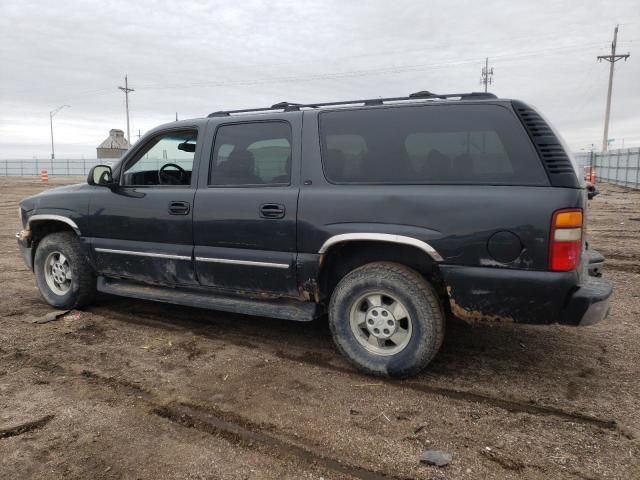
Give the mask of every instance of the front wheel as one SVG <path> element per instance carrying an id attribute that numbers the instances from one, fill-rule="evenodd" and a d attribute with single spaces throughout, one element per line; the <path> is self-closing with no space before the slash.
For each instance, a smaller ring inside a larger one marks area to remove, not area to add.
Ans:
<path id="1" fill-rule="evenodd" d="M 425 278 L 415 271 L 403 265 L 389 262 L 378 262 L 364 265 L 347 274 L 339 283 L 332 294 L 329 307 L 329 323 L 334 340 L 341 352 L 357 367 L 367 373 L 384 376 L 405 377 L 419 372 L 433 359 L 441 346 L 444 335 L 445 315 L 437 294 Z"/>
<path id="2" fill-rule="evenodd" d="M 88 304 L 94 298 L 96 291 L 96 277 L 81 247 L 78 237 L 73 232 L 57 232 L 45 236 L 39 243 L 36 250 L 34 261 L 34 269 L 37 285 L 42 296 L 51 306 L 64 309 L 79 308 Z"/>

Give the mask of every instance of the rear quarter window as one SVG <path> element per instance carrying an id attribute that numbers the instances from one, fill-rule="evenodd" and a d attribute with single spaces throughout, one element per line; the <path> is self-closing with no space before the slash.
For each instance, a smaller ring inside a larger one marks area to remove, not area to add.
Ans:
<path id="1" fill-rule="evenodd" d="M 319 117 L 323 170 L 328 181 L 335 183 L 427 184 L 458 183 L 469 184 L 524 185 L 545 186 L 549 184 L 547 176 L 527 135 L 519 121 L 509 110 L 500 105 L 442 105 L 410 106 L 322 112 Z"/>

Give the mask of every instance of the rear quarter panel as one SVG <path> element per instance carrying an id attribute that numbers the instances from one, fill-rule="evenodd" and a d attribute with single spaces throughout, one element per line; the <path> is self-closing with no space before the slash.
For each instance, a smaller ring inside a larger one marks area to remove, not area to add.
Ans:
<path id="1" fill-rule="evenodd" d="M 317 113 L 307 111 L 304 118 L 302 180 L 298 216 L 298 244 L 300 253 L 316 254 L 323 243 L 333 235 L 355 232 L 391 233 L 410 236 L 428 242 L 442 256 L 445 264 L 536 270 L 546 270 L 548 261 L 548 248 L 550 224 L 553 211 L 562 208 L 582 208 L 584 204 L 584 192 L 580 189 L 550 187 L 471 185 L 338 185 L 329 183 L 323 175 L 318 136 Z M 515 259 L 507 263 L 499 262 L 489 254 L 487 243 L 490 237 L 498 231 L 511 231 L 519 236 L 522 246 L 521 254 Z"/>

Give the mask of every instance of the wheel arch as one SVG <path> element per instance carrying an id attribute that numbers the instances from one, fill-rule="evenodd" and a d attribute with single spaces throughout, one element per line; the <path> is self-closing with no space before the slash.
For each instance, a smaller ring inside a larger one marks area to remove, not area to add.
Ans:
<path id="1" fill-rule="evenodd" d="M 30 216 L 27 222 L 27 228 L 33 231 L 34 229 L 51 228 L 55 231 L 64 230 L 68 230 L 70 229 L 80 236 L 81 232 L 77 224 L 70 218 L 62 215 L 50 214 L 36 214 L 31 216 Z"/>
<path id="2" fill-rule="evenodd" d="M 426 278 L 440 294 L 446 296 L 446 291 L 439 267 L 442 258 L 432 246 L 425 242 L 411 237 L 389 234 L 341 234 L 330 238 L 324 243 L 319 251 L 321 256 L 318 274 L 318 282 L 319 294 L 322 299 L 328 298 L 340 280 L 349 272 L 367 263 L 386 261 L 396 262 L 407 266 L 415 270 Z"/>
<path id="3" fill-rule="evenodd" d="M 72 232 L 80 238 L 81 232 L 76 223 L 71 219 L 62 215 L 44 214 L 37 214 L 29 217 L 27 224 L 27 228 L 29 232 L 29 236 L 31 243 L 31 254 L 32 266 L 38 244 L 46 236 L 52 233 L 67 231 Z"/>

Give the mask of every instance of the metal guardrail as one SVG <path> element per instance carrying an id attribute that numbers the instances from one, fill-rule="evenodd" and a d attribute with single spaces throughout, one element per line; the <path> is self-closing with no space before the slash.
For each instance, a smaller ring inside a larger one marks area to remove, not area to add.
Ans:
<path id="1" fill-rule="evenodd" d="M 22 160 L 6 159 L 0 161 L 0 176 L 33 176 L 40 175 L 41 170 L 46 170 L 49 176 L 86 176 L 91 168 L 95 165 L 103 163 L 115 163 L 115 159 L 110 161 L 105 159 L 42 159 Z"/>
<path id="2" fill-rule="evenodd" d="M 605 152 L 596 152 L 580 153 L 575 155 L 578 163 L 581 167 L 592 166 L 595 168 L 596 176 L 597 181 L 602 181 L 636 189 L 640 189 L 640 148 L 631 148 L 627 149 L 618 149 Z"/>

